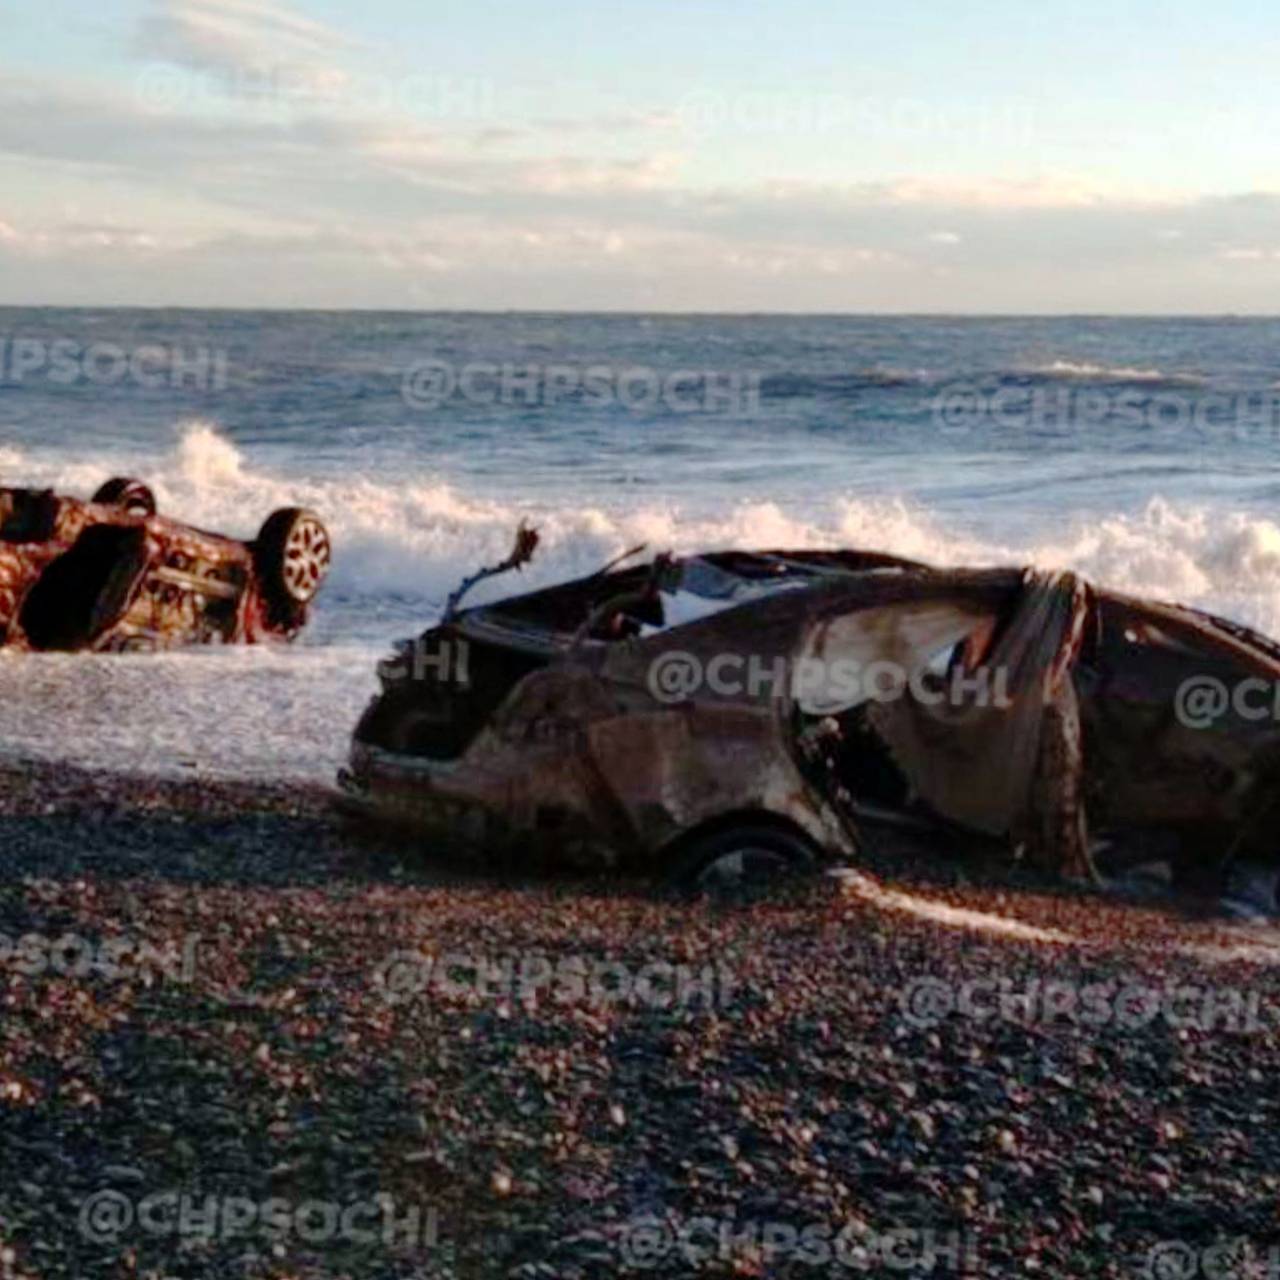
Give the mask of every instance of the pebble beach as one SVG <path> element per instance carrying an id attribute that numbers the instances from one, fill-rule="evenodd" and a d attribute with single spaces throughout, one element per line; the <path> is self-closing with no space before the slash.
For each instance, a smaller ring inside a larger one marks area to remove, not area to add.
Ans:
<path id="1" fill-rule="evenodd" d="M 1203 1264 L 1263 1267 L 1280 1239 L 1279 954 L 1267 927 L 1239 925 L 1191 904 L 1125 902 L 882 846 L 854 871 L 736 906 L 676 900 L 649 883 L 445 864 L 404 838 L 358 832 L 336 816 L 325 788 L 144 779 L 27 762 L 0 770 L 0 946 L 0 1273 L 7 1277 L 399 1277 L 805 1276 L 849 1273 L 1078 1276 L 1209 1275 Z M 384 1205 L 386 1229 L 346 1231 L 343 1206 Z M 1062 994 L 1102 987 L 1114 993 L 1088 1013 Z M 270 1231 L 262 1223 L 266 1203 L 285 1207 Z"/>

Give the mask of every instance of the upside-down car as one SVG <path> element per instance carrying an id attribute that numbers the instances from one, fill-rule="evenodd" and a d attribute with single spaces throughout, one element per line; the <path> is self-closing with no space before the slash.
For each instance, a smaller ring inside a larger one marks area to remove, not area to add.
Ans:
<path id="1" fill-rule="evenodd" d="M 309 609 L 329 570 L 330 538 L 317 516 L 303 509 L 282 509 L 269 516 L 254 542 L 246 543 L 196 529 L 157 515 L 154 494 L 140 481 L 119 477 L 108 482 L 87 502 L 45 490 L 0 487 L 0 645 L 16 650 L 112 652 L 161 649 L 184 644 L 250 643 L 274 637 L 290 639 L 306 625 Z"/>
<path id="2" fill-rule="evenodd" d="M 684 883 L 701 885 L 851 856 L 883 822 L 925 824 L 952 838 L 966 834 L 1069 877 L 1089 878 L 1162 848 L 1173 865 L 1216 874 L 1235 858 L 1270 854 L 1266 820 L 1280 774 L 1277 724 L 1230 706 L 1208 724 L 1183 714 L 1182 693 L 1189 680 L 1280 687 L 1280 646 L 1245 627 L 1182 606 L 1149 602 L 1093 586 L 1075 575 L 1018 568 L 947 570 L 862 551 L 731 551 L 656 560 L 460 612 L 461 589 L 528 560 L 537 538 L 526 530 L 511 558 L 463 583 L 438 626 L 403 644 L 381 670 L 382 690 L 360 720 L 340 783 L 346 806 L 474 847 L 553 848 L 601 866 L 629 864 L 672 872 Z M 668 678 L 674 661 L 684 670 L 674 688 Z"/>

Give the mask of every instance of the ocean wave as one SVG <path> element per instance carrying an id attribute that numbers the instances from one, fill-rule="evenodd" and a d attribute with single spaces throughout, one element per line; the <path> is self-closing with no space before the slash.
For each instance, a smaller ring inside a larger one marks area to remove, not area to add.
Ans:
<path id="1" fill-rule="evenodd" d="M 1074 570 L 1115 589 L 1206 606 L 1275 633 L 1280 631 L 1280 524 L 1251 514 L 1177 505 L 1156 497 L 1138 512 L 1074 518 L 1059 509 L 1045 521 L 1044 532 L 1015 543 L 984 540 L 957 527 L 958 521 L 893 497 L 870 499 L 831 494 L 824 502 L 795 510 L 772 500 L 738 500 L 694 510 L 659 501 L 628 505 L 545 499 L 529 506 L 465 493 L 434 474 L 407 475 L 402 483 L 388 483 L 357 474 L 338 480 L 269 472 L 254 465 L 210 423 L 187 423 L 169 452 L 146 460 L 121 456 L 77 457 L 5 450 L 4 473 L 11 483 L 41 484 L 87 495 L 110 474 L 139 474 L 154 487 L 162 510 L 186 522 L 251 539 L 271 509 L 298 504 L 314 508 L 333 530 L 337 557 L 329 591 L 350 599 L 393 598 L 424 609 L 423 623 L 464 574 L 506 555 L 517 523 L 527 517 L 543 534 L 539 557 L 526 573 L 487 584 L 474 597 L 479 600 L 592 572 L 624 550 L 644 542 L 652 551 L 739 547 L 867 547 L 943 565 L 1031 563 Z"/>
<path id="2" fill-rule="evenodd" d="M 770 400 L 813 397 L 838 399 L 859 391 L 874 390 L 890 390 L 901 387 L 917 387 L 931 385 L 937 378 L 927 370 L 899 368 L 888 366 L 873 366 L 846 372 L 816 373 L 777 373 L 765 375 L 761 381 L 761 395 Z"/>
<path id="3" fill-rule="evenodd" d="M 956 373 L 945 374 L 927 369 L 877 365 L 848 371 L 817 373 L 790 372 L 766 374 L 761 381 L 761 394 L 767 401 L 812 398 L 838 400 L 861 392 L 930 387 L 955 380 Z M 1057 359 L 1044 363 L 992 369 L 975 375 L 979 379 L 1050 382 L 1086 383 L 1151 387 L 1190 388 L 1207 385 L 1208 379 L 1203 375 L 1188 371 L 1168 371 L 1157 368 Z"/>
<path id="4" fill-rule="evenodd" d="M 926 369 L 905 369 L 888 366 L 874 366 L 858 372 L 856 376 L 868 387 L 885 387 L 926 385 L 934 380 L 934 376 Z"/>
<path id="5" fill-rule="evenodd" d="M 292 649 L 205 651 L 116 660 L 75 655 L 0 656 L 0 701 L 7 709 L 0 756 L 66 759 L 96 767 L 117 767 L 121 759 L 146 772 L 329 780 L 342 760 L 349 730 L 375 686 L 375 662 L 391 640 L 428 626 L 446 595 L 466 573 L 507 553 L 517 521 L 528 516 L 544 537 L 537 559 L 526 572 L 481 585 L 472 602 L 588 573 L 637 543 L 680 552 L 719 547 L 860 547 L 880 549 L 942 565 L 1037 564 L 1075 569 L 1099 583 L 1129 592 L 1196 604 L 1280 635 L 1280 524 L 1247 514 L 1183 508 L 1157 498 L 1140 511 L 1088 519 L 1049 509 L 1040 533 L 1005 543 L 968 533 L 957 518 L 899 500 L 831 496 L 797 509 L 768 500 L 727 502 L 695 511 L 657 503 L 610 507 L 550 498 L 531 508 L 464 493 L 429 472 L 387 482 L 358 474 L 329 479 L 305 475 L 305 461 L 290 462 L 288 473 L 266 471 L 207 423 L 189 423 L 160 456 L 3 450 L 3 480 L 87 494 L 111 474 L 139 474 L 154 486 L 163 511 L 196 525 L 250 538 L 273 507 L 299 504 L 314 507 L 334 530 L 335 573 L 302 644 Z"/>
<path id="6" fill-rule="evenodd" d="M 1131 384 L 1147 384 L 1171 386 L 1202 386 L 1207 380 L 1202 375 L 1185 372 L 1166 372 L 1159 369 L 1127 366 L 1110 366 L 1093 363 L 1058 359 L 1047 364 L 1020 371 L 1021 376 L 1030 376 L 1044 380 L 1079 381 Z"/>

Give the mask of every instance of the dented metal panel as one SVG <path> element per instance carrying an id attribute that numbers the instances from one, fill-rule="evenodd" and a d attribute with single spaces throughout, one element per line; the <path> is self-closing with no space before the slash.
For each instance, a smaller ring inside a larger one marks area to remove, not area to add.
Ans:
<path id="1" fill-rule="evenodd" d="M 12 650 L 79 650 L 103 652 L 152 650 L 187 644 L 250 643 L 271 638 L 292 638 L 306 623 L 312 602 L 327 574 L 330 556 L 328 536 L 317 517 L 298 508 L 271 515 L 254 543 L 247 543 L 198 530 L 154 514 L 154 496 L 137 481 L 115 480 L 105 485 L 93 503 L 36 489 L 0 489 L 0 644 Z"/>
<path id="2" fill-rule="evenodd" d="M 1188 610 L 1099 591 L 1074 575 L 1022 569 L 936 570 L 866 552 L 719 552 L 621 569 L 463 613 L 417 642 L 429 646 L 470 644 L 476 678 L 464 689 L 439 678 L 387 682 L 357 730 L 342 789 L 356 808 L 442 829 L 464 812 L 479 844 L 562 847 L 587 864 L 653 863 L 700 832 L 767 819 L 832 853 L 853 855 L 866 834 L 860 801 L 890 802 L 917 819 L 1004 840 L 1012 855 L 1069 876 L 1093 876 L 1097 834 L 1122 842 L 1161 826 L 1179 831 L 1191 856 L 1212 836 L 1220 850 L 1249 842 L 1280 772 L 1277 725 L 1225 722 L 1209 733 L 1180 724 L 1174 710 L 1180 682 L 1204 670 L 1222 679 L 1280 681 L 1280 646 L 1241 627 Z M 902 676 L 891 696 L 837 688 L 831 671 L 839 663 L 892 665 Z M 676 658 L 688 667 L 687 687 L 663 687 L 653 673 Z M 956 688 L 980 691 L 983 678 L 996 681 L 1000 698 L 953 697 Z"/>

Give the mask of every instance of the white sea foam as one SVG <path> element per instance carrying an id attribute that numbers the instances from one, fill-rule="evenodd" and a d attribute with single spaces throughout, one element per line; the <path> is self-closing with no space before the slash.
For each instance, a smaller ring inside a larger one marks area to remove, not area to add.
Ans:
<path id="1" fill-rule="evenodd" d="M 1057 359 L 1043 365 L 1032 368 L 1031 372 L 1038 376 L 1052 379 L 1126 383 L 1154 383 L 1166 385 L 1189 386 L 1202 385 L 1205 381 L 1203 376 L 1185 372 L 1170 373 L 1154 368 L 1145 368 L 1126 366 L 1110 366 L 1088 362 Z"/>
<path id="2" fill-rule="evenodd" d="M 507 553 L 518 519 L 528 515 L 544 535 L 538 559 L 527 573 L 484 585 L 475 600 L 591 572 L 623 550 L 643 542 L 653 550 L 759 546 L 869 547 L 944 565 L 1029 563 L 1072 568 L 1117 589 L 1200 605 L 1280 633 L 1280 524 L 1254 515 L 1186 507 L 1155 498 L 1138 512 L 1084 520 L 1046 509 L 1042 533 L 1010 544 L 986 541 L 956 530 L 948 519 L 900 500 L 831 497 L 802 511 L 759 499 L 687 508 L 661 502 L 604 503 L 543 500 L 532 510 L 461 490 L 426 472 L 395 482 L 356 474 L 322 479 L 296 464 L 276 472 L 252 462 L 207 423 L 183 426 L 167 453 L 146 458 L 106 452 L 0 451 L 4 482 L 48 485 L 87 495 L 109 474 L 139 474 L 153 484 L 163 510 L 196 525 L 250 538 L 272 508 L 289 505 L 313 506 L 332 527 L 337 551 L 334 575 L 305 644 L 291 650 L 230 655 L 186 655 L 130 662 L 53 657 L 0 663 L 0 705 L 6 706 L 0 751 L 158 766 L 162 760 L 225 772 L 326 774 L 341 755 L 356 712 L 373 687 L 373 662 L 389 641 L 431 623 L 441 601 L 464 574 Z"/>
<path id="3" fill-rule="evenodd" d="M 933 895 L 890 886 L 854 868 L 837 868 L 832 874 L 845 892 L 886 911 L 909 915 L 950 929 L 978 933 L 1007 941 L 1108 951 L 1173 952 L 1194 957 L 1208 964 L 1251 964 L 1273 967 L 1280 964 L 1280 936 L 1273 925 L 1225 928 L 1218 922 L 1186 928 L 1191 941 L 1175 942 L 1166 939 L 1154 944 L 1141 938 L 1100 936 L 1096 933 L 1075 934 L 1034 924 L 998 910 L 987 911 L 957 907 Z M 1208 933 L 1214 940 L 1203 942 L 1195 939 Z"/>
<path id="4" fill-rule="evenodd" d="M 524 577 L 504 579 L 492 589 L 506 592 L 591 571 L 623 550 L 642 542 L 654 550 L 726 547 L 866 547 L 941 564 L 1033 563 L 1076 570 L 1115 589 L 1184 601 L 1233 613 L 1264 629 L 1280 631 L 1280 523 L 1256 515 L 1180 505 L 1155 497 L 1136 513 L 1074 519 L 1067 512 L 1046 510 L 1045 533 L 1016 542 L 986 541 L 958 531 L 937 515 L 901 500 L 831 496 L 820 505 L 794 511 L 773 500 L 741 500 L 689 510 L 666 503 L 539 502 L 530 508 L 463 492 L 433 474 L 409 475 L 395 485 L 356 474 L 339 479 L 314 479 L 296 469 L 285 475 L 249 465 L 236 447 L 206 424 L 190 424 L 176 437 L 172 450 L 156 458 L 21 455 L 6 449 L 5 474 L 87 495 L 110 473 L 136 472 L 153 484 L 163 510 L 196 525 L 250 538 L 272 508 L 290 505 L 313 506 L 332 527 L 337 551 L 332 590 L 360 597 L 394 594 L 411 601 L 440 601 L 463 574 L 506 553 L 517 521 L 528 516 L 544 535 L 538 559 Z"/>

